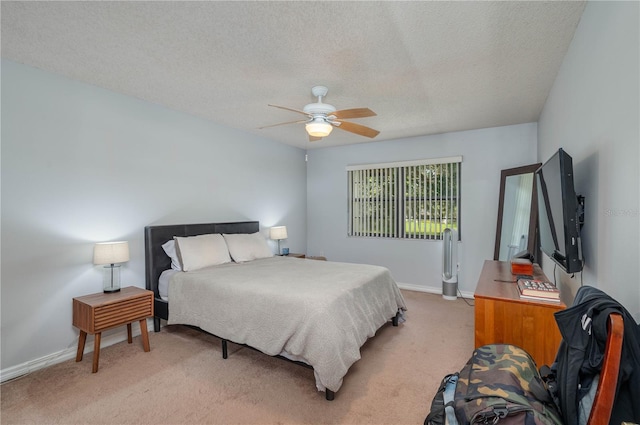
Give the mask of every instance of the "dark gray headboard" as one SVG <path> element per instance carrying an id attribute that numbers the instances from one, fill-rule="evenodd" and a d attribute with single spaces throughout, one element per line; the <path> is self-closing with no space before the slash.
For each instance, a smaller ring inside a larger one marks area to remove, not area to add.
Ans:
<path id="1" fill-rule="evenodd" d="M 194 236 L 203 234 L 224 233 L 228 234 L 241 233 L 254 233 L 259 231 L 259 221 L 247 221 L 243 222 L 212 223 L 198 224 L 185 224 L 169 225 L 149 226 L 145 227 L 145 261 L 146 289 L 154 291 L 156 298 L 159 298 L 158 285 L 158 279 L 163 271 L 171 268 L 171 261 L 162 248 L 163 244 L 175 236 Z"/>

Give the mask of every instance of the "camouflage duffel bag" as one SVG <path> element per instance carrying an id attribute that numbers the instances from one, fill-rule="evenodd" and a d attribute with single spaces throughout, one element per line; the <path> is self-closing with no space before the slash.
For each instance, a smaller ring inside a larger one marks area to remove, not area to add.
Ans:
<path id="1" fill-rule="evenodd" d="M 442 382 L 438 388 L 435 396 L 432 401 L 430 411 L 425 420 L 423 425 L 458 425 L 453 406 L 454 402 L 455 390 L 457 385 L 458 373 L 446 375 Z"/>
<path id="2" fill-rule="evenodd" d="M 455 415 L 460 424 L 563 424 L 562 419 L 532 359 L 527 352 L 517 346 L 505 344 L 491 344 L 477 348 L 458 376 L 454 400 Z"/>

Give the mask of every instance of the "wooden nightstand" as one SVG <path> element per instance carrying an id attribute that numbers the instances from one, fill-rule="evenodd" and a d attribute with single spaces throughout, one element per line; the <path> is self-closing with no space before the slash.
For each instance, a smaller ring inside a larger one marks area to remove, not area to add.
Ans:
<path id="1" fill-rule="evenodd" d="M 80 329 L 76 362 L 82 361 L 87 334 L 95 334 L 92 372 L 96 373 L 98 369 L 101 335 L 102 331 L 127 324 L 128 343 L 132 343 L 132 336 L 131 323 L 139 320 L 142 337 L 144 352 L 150 351 L 146 318 L 153 317 L 153 292 L 132 286 L 124 288 L 115 293 L 99 293 L 73 298 L 73 325 Z"/>
<path id="2" fill-rule="evenodd" d="M 326 257 L 322 256 L 307 256 L 304 258 L 314 260 L 327 261 Z"/>
<path id="3" fill-rule="evenodd" d="M 315 260 L 319 260 L 326 261 L 326 257 L 322 256 L 306 256 L 305 254 L 295 253 L 291 253 L 287 255 L 290 257 Z"/>

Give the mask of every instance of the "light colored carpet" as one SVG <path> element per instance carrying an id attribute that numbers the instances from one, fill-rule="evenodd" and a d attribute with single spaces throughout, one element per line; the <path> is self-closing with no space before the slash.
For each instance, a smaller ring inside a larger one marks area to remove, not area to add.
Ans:
<path id="1" fill-rule="evenodd" d="M 474 343 L 473 310 L 464 300 L 444 301 L 440 295 L 403 291 L 408 306 L 407 321 L 396 328 L 386 324 L 362 349 L 362 358 L 352 366 L 334 400 L 330 403 L 316 389 L 312 370 L 233 344 L 229 344 L 229 359 L 222 360 L 220 339 L 182 326 L 163 327 L 160 333 L 150 332 L 151 352 L 144 353 L 138 336 L 131 345 L 124 342 L 102 349 L 98 374 L 91 374 L 92 355 L 86 353 L 82 362 L 65 361 L 1 386 L 0 420 L 3 425 L 64 423 L 69 424 L 205 424 L 422 424 L 439 383 L 445 374 L 459 370 L 472 353 Z"/>

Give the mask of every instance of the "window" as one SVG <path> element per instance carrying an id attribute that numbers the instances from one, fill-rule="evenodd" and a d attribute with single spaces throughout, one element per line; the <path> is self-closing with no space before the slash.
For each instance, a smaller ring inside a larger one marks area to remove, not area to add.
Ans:
<path id="1" fill-rule="evenodd" d="M 462 156 L 429 160 L 410 161 L 382 164 L 348 166 L 348 205 L 349 217 L 348 236 L 411 239 L 427 239 L 438 240 L 442 238 L 442 233 L 446 227 L 457 229 L 460 240 L 460 180 Z"/>

